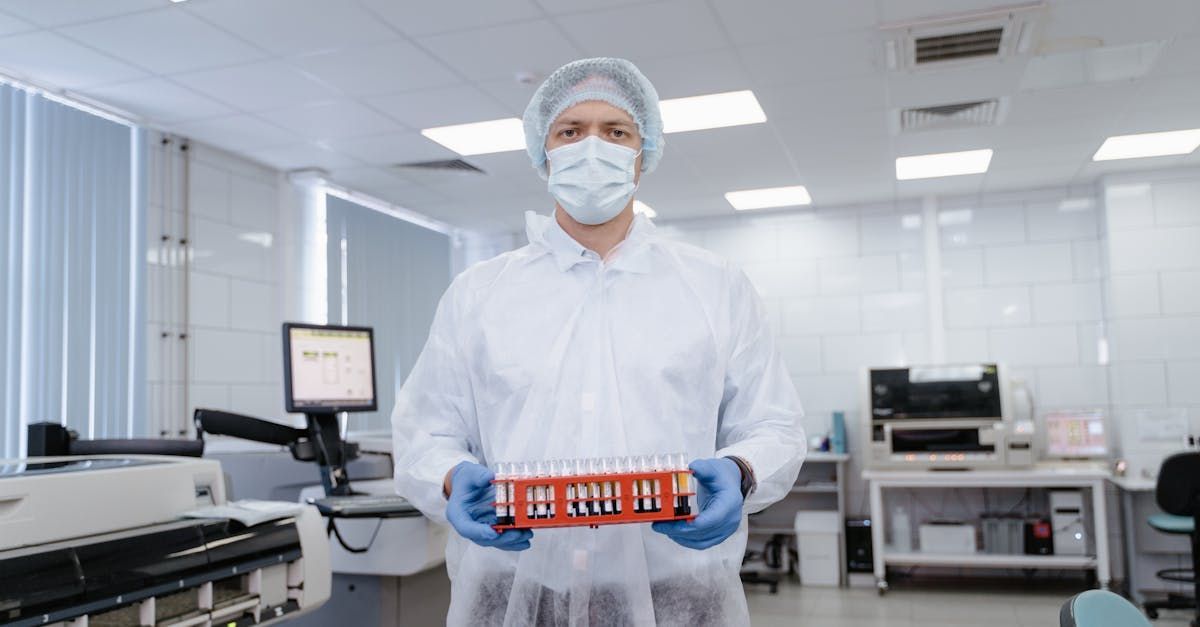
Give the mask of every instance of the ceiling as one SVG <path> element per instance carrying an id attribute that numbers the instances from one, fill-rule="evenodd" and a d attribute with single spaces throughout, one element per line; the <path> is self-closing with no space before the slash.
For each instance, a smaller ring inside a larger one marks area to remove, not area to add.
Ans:
<path id="1" fill-rule="evenodd" d="M 491 231 L 515 229 L 525 209 L 547 210 L 549 198 L 522 151 L 467 157 L 486 175 L 398 170 L 393 164 L 457 156 L 420 135 L 420 128 L 520 116 L 538 81 L 518 81 L 519 73 L 542 77 L 566 61 L 587 56 L 623 56 L 637 63 L 664 99 L 751 88 L 768 116 L 765 124 L 671 134 L 660 169 L 645 178 L 639 196 L 667 220 L 733 213 L 721 194 L 730 190 L 804 184 L 818 206 L 881 201 L 939 193 L 963 194 L 1086 182 L 1107 171 L 1200 164 L 1200 151 L 1186 156 L 1094 163 L 1089 158 L 1107 135 L 1200 127 L 1200 2 L 1193 0 L 1050 0 L 1040 13 L 1032 53 L 914 72 L 886 68 L 881 24 L 992 7 L 1006 0 L 861 0 L 837 2 L 738 0 L 523 0 L 452 2 L 399 2 L 392 0 L 111 0 L 0 0 L 0 67 L 7 74 L 77 94 L 129 112 L 148 124 L 212 144 L 280 169 L 322 167 L 338 183 L 462 227 Z M 937 105 L 993 97 L 1007 98 L 1002 123 L 989 127 L 894 133 L 890 121 L 898 107 Z M 993 147 L 995 154 L 987 174 L 896 182 L 893 161 L 898 156 Z M 1078 80 L 1072 64 L 1098 49 L 1110 80 Z"/>

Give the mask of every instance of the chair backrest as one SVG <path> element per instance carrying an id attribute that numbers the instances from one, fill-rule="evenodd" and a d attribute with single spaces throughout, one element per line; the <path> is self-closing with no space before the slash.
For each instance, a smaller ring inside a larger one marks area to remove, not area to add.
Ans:
<path id="1" fill-rule="evenodd" d="M 1173 455 L 1164 461 L 1159 472 L 1156 485 L 1156 499 L 1159 506 L 1164 512 L 1174 515 L 1192 517 L 1200 516 L 1200 452 L 1186 452 Z"/>
<path id="2" fill-rule="evenodd" d="M 1060 612 L 1060 627 L 1151 627 L 1151 623 L 1132 603 L 1120 596 L 1108 591 L 1100 590 L 1089 590 L 1072 597 L 1065 602 Z"/>

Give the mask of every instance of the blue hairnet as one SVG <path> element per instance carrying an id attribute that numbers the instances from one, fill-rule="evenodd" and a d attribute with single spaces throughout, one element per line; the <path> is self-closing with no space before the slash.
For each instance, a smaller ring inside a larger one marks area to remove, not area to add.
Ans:
<path id="1" fill-rule="evenodd" d="M 641 171 L 650 172 L 657 166 L 663 150 L 663 126 L 657 93 L 654 87 L 632 62 L 624 59 L 599 57 L 574 61 L 563 66 L 550 75 L 535 93 L 524 113 L 523 120 L 527 149 L 533 165 L 543 177 L 547 176 L 545 143 L 550 126 L 563 111 L 581 102 L 596 100 L 606 102 L 627 112 L 635 121 L 642 139 L 643 162 Z"/>

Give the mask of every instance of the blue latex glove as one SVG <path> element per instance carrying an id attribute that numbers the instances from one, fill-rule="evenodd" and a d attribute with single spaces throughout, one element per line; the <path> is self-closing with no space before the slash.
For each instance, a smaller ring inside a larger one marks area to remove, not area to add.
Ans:
<path id="1" fill-rule="evenodd" d="M 494 504 L 495 489 L 491 482 L 495 473 L 480 464 L 463 461 L 455 467 L 451 476 L 451 487 L 446 510 L 447 520 L 461 536 L 481 546 L 498 548 L 503 550 L 518 551 L 528 549 L 533 533 L 529 530 L 506 530 L 502 534 L 491 527 L 497 523 Z"/>
<path id="2" fill-rule="evenodd" d="M 701 494 L 703 498 L 698 515 L 691 521 L 656 522 L 651 527 L 656 531 L 664 534 L 680 545 L 697 550 L 706 549 L 722 542 L 735 532 L 740 524 L 744 499 L 741 492 L 741 472 L 739 466 L 730 458 L 696 460 L 690 464 L 690 469 L 703 490 Z"/>

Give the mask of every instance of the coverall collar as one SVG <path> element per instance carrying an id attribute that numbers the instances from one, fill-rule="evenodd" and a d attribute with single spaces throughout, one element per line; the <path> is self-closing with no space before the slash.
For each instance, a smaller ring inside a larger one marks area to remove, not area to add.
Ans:
<path id="1" fill-rule="evenodd" d="M 583 246 L 566 233 L 553 217 L 526 211 L 526 232 L 529 242 L 552 255 L 558 268 L 565 273 L 576 264 L 590 261 L 599 261 L 598 255 Z M 648 244 L 654 233 L 655 228 L 652 222 L 643 215 L 636 214 L 626 236 L 610 253 L 607 264 L 611 269 L 643 274 L 649 272 Z"/>

